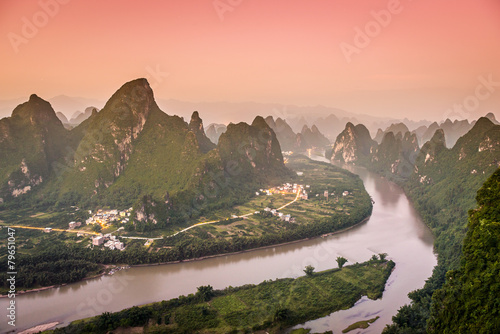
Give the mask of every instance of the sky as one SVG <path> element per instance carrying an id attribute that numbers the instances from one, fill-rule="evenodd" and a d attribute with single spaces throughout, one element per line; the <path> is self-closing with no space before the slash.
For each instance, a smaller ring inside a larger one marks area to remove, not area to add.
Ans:
<path id="1" fill-rule="evenodd" d="M 0 0 L 0 52 L 2 59 L 0 70 L 0 100 L 28 98 L 33 92 L 46 99 L 61 95 L 107 100 L 124 82 L 146 76 L 158 98 L 197 102 L 241 102 L 248 101 L 309 106 L 321 105 L 343 109 L 352 112 L 386 117 L 437 120 L 447 118 L 476 118 L 487 112 L 494 112 L 500 119 L 500 0 L 392 0 L 385 1 L 335 0 L 153 0 L 149 1 L 43 0 Z"/>

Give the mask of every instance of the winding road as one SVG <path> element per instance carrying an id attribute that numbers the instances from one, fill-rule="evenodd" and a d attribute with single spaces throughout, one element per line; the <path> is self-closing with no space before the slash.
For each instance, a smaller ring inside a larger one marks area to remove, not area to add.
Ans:
<path id="1" fill-rule="evenodd" d="M 228 218 L 216 220 L 215 221 L 201 222 L 188 227 L 177 232 L 171 235 L 164 237 L 166 238 L 170 238 L 196 227 L 204 225 L 218 223 L 227 219 Z M 51 231 L 63 232 L 78 233 L 86 234 L 91 235 L 100 235 L 100 233 L 87 231 L 77 230 L 71 230 L 55 228 L 51 228 Z M 298 200 L 303 189 L 301 186 L 297 190 L 297 194 L 295 198 L 291 201 L 276 209 L 278 211 L 292 204 Z M 17 225 L 11 226 L 5 225 L 1 227 L 8 228 L 16 228 L 27 229 L 40 230 L 44 231 L 47 229 L 41 227 L 21 226 Z M 121 238 L 134 239 L 154 240 L 158 240 L 163 239 L 163 236 L 159 238 L 138 237 L 124 236 L 117 236 Z M 255 211 L 247 214 L 236 216 L 236 218 L 245 218 L 255 214 Z"/>
<path id="2" fill-rule="evenodd" d="M 99 233 L 87 231 L 77 230 L 69 230 L 65 229 L 51 228 L 51 231 L 63 232 L 78 233 L 93 235 L 100 235 Z M 47 228 L 35 227 L 28 226 L 8 225 L 3 225 L 2 228 L 14 228 L 27 229 L 40 230 L 45 231 L 46 229 Z"/>
<path id="3" fill-rule="evenodd" d="M 222 219 L 214 221 L 204 222 L 198 223 L 186 228 L 166 237 L 166 238 L 170 238 L 175 236 L 186 231 L 199 226 L 210 224 L 218 223 L 227 219 L 227 218 L 223 219 Z M 276 210 L 280 210 L 292 204 L 298 200 L 303 189 L 304 188 L 300 187 L 297 190 L 297 194 L 294 200 L 291 201 L 276 209 Z M 235 217 L 237 218 L 245 218 L 255 214 L 255 212 L 254 212 L 243 215 L 237 216 Z"/>

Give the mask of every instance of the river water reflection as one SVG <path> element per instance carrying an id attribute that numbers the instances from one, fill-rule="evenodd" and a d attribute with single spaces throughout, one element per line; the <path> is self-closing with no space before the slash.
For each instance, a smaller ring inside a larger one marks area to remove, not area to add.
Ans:
<path id="1" fill-rule="evenodd" d="M 433 252 L 433 236 L 422 221 L 401 189 L 392 183 L 363 169 L 356 168 L 350 171 L 360 175 L 368 192 L 375 202 L 372 216 L 368 221 L 336 235 L 275 247 L 196 261 L 168 265 L 130 268 L 114 274 L 49 290 L 17 296 L 16 330 L 21 330 L 43 323 L 58 321 L 67 324 L 73 320 L 99 314 L 105 311 L 112 312 L 133 306 L 168 299 L 195 292 L 198 286 L 210 284 L 216 289 L 247 284 L 256 284 L 265 280 L 303 275 L 302 268 L 311 263 L 317 271 L 336 267 L 335 257 L 342 256 L 348 259 L 350 263 L 367 261 L 373 254 L 388 253 L 388 257 L 396 262 L 396 267 L 388 282 L 382 299 L 374 301 L 363 298 L 351 309 L 334 313 L 327 317 L 309 322 L 303 325 L 316 331 L 333 330 L 335 334 L 357 321 L 380 316 L 378 320 L 367 329 L 359 332 L 368 333 L 379 333 L 401 306 L 409 302 L 407 293 L 422 286 L 436 264 L 436 258 Z M 0 323 L 0 332 L 12 329 L 4 319 Z M 8 303 L 7 298 L 1 298 L 0 309 L 6 310 Z"/>

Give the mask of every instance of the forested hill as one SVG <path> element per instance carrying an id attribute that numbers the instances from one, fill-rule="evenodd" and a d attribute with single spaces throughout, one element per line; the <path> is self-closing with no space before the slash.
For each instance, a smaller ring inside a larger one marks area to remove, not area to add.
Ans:
<path id="1" fill-rule="evenodd" d="M 442 130 L 437 130 L 431 140 L 423 145 L 415 159 L 413 172 L 401 182 L 412 201 L 426 223 L 432 230 L 435 237 L 435 248 L 438 254 L 438 265 L 423 288 L 409 294 L 413 304 L 401 308 L 398 314 L 393 318 L 394 324 L 384 333 L 426 333 L 433 301 L 432 297 L 435 291 L 443 286 L 445 279 L 446 271 L 459 269 L 463 243 L 467 230 L 467 211 L 475 207 L 475 196 L 477 191 L 487 179 L 491 175 L 497 170 L 499 161 L 500 139 L 500 126 L 493 124 L 488 118 L 480 118 L 471 130 L 457 141 L 453 148 L 449 149 L 445 147 L 445 137 Z"/>
<path id="2" fill-rule="evenodd" d="M 402 186 L 427 225 L 431 228 L 435 237 L 435 248 L 438 254 L 438 265 L 422 289 L 410 293 L 411 304 L 402 307 L 393 319 L 394 323 L 386 329 L 383 333 L 426 333 L 434 291 L 444 286 L 446 271 L 459 269 L 463 243 L 467 230 L 467 210 L 474 208 L 476 192 L 488 178 L 498 169 L 500 161 L 500 126 L 493 123 L 490 119 L 484 117 L 479 119 L 467 133 L 458 139 L 452 148 L 447 148 L 445 131 L 441 129 L 437 129 L 431 139 L 419 148 L 415 136 L 409 133 L 395 135 L 390 132 L 384 135 L 380 144 L 373 144 L 369 150 L 362 150 L 369 143 L 373 143 L 368 136 L 361 142 L 352 127 L 347 126 L 343 133 L 352 135 L 343 135 L 338 137 L 331 154 L 332 160 L 341 160 L 361 165 L 395 181 Z"/>
<path id="3" fill-rule="evenodd" d="M 221 137 L 217 146 L 207 138 L 198 112 L 194 111 L 189 124 L 180 117 L 166 114 L 156 104 L 153 92 L 146 79 L 137 79 L 126 83 L 113 94 L 102 110 L 93 112 L 89 118 L 72 130 L 66 130 L 50 104 L 33 94 L 29 101 L 17 107 L 11 116 L 0 121 L 0 210 L 19 207 L 48 208 L 66 208 L 74 205 L 87 209 L 106 206 L 117 208 L 134 207 L 142 212 L 153 206 L 155 212 L 139 215 L 153 222 L 170 223 L 184 220 L 209 209 L 213 206 L 231 205 L 263 186 L 274 182 L 278 183 L 293 174 L 285 166 L 280 146 L 275 134 L 262 117 L 257 117 L 251 125 L 244 123 L 229 125 L 227 130 Z"/>
<path id="4" fill-rule="evenodd" d="M 460 268 L 447 273 L 445 286 L 434 293 L 431 315 L 428 325 L 428 333 L 500 333 L 500 177 L 500 168 L 486 182 L 477 194 L 478 209 L 469 211 L 469 218 L 468 231 L 464 242 Z"/>

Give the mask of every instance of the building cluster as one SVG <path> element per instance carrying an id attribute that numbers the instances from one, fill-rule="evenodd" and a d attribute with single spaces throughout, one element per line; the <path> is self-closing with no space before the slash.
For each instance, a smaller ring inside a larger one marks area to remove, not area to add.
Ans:
<path id="1" fill-rule="evenodd" d="M 260 193 L 258 192 L 257 191 L 256 195 L 264 194 L 268 195 L 279 194 L 285 195 L 286 194 L 297 194 L 297 191 L 298 192 L 302 193 L 300 195 L 301 199 L 308 199 L 307 190 L 305 190 L 310 188 L 310 185 L 305 185 L 286 183 L 280 186 L 267 189 L 260 189 Z"/>
<path id="2" fill-rule="evenodd" d="M 281 212 L 277 211 L 279 210 L 268 208 L 270 207 L 266 207 L 263 211 L 268 212 L 277 217 L 281 220 L 287 222 L 293 223 L 295 222 L 295 218 L 292 218 L 290 214 L 286 214 L 286 215 Z"/>
<path id="3" fill-rule="evenodd" d="M 132 208 L 126 209 L 128 210 L 120 211 L 115 209 L 111 210 L 104 210 L 100 209 L 95 212 L 91 217 L 86 220 L 86 225 L 93 224 L 98 224 L 103 227 L 115 221 L 119 221 L 124 224 L 130 221 L 130 219 Z M 89 212 L 91 215 L 92 213 L 90 210 Z"/>
<path id="4" fill-rule="evenodd" d="M 328 190 L 325 190 L 323 194 L 323 198 L 324 197 L 328 200 L 329 197 L 331 196 L 331 197 L 335 196 L 335 192 L 329 193 Z M 349 191 L 343 191 L 342 194 L 343 197 L 345 197 L 351 194 L 350 193 Z M 320 194 L 316 194 L 316 197 L 320 196 L 318 195 Z M 337 200 L 338 202 L 338 198 L 337 196 Z"/>
<path id="5" fill-rule="evenodd" d="M 93 237 L 92 240 L 92 245 L 97 246 L 103 246 L 108 248 L 112 250 L 116 249 L 121 250 L 125 250 L 124 243 L 119 241 L 119 239 L 115 236 L 108 234 L 104 234 L 106 235 L 101 235 Z"/>

